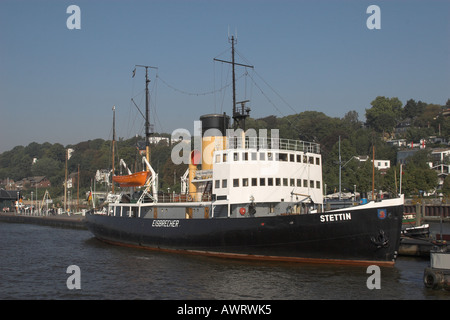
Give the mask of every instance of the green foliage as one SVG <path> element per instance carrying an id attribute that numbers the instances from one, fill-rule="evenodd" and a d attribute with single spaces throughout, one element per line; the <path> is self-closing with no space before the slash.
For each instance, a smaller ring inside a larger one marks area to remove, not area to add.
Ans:
<path id="1" fill-rule="evenodd" d="M 427 105 L 427 104 L 421 101 L 417 102 L 415 100 L 411 99 L 409 100 L 408 100 L 403 109 L 403 119 L 411 118 L 411 119 L 415 118 L 419 116 L 424 112 Z"/>
<path id="2" fill-rule="evenodd" d="M 366 126 L 359 120 L 357 111 L 350 111 L 342 118 L 330 117 L 321 112 L 308 111 L 279 118 L 273 115 L 258 119 L 248 118 L 246 124 L 247 128 L 260 129 L 267 129 L 270 137 L 270 129 L 279 129 L 279 133 L 282 138 L 310 141 L 320 143 L 323 166 L 323 183 L 327 185 L 327 191 L 332 192 L 339 187 L 339 136 L 341 141 L 341 159 L 343 166 L 341 179 L 343 191 L 353 190 L 355 184 L 358 192 L 367 192 L 372 190 L 372 161 L 360 162 L 352 158 L 356 156 L 368 156 L 372 159 L 373 146 L 375 150 L 375 158 L 390 160 L 392 168 L 382 175 L 376 170 L 375 181 L 375 188 L 397 193 L 399 180 L 399 167 L 395 166 L 396 160 L 397 148 L 384 142 L 385 133 L 392 133 L 393 129 L 402 119 L 409 118 L 415 126 L 408 129 L 403 136 L 410 140 L 417 141 L 430 135 L 440 133 L 444 138 L 450 139 L 450 121 L 442 116 L 442 106 L 408 100 L 404 107 L 398 98 L 388 98 L 379 96 L 371 103 L 372 107 L 366 110 Z M 52 182 L 52 197 L 62 194 L 65 174 L 65 150 L 69 147 L 75 150 L 67 164 L 69 174 L 80 170 L 80 192 L 88 190 L 97 170 L 102 169 L 112 169 L 112 142 L 101 139 L 95 139 L 64 147 L 60 143 L 51 144 L 47 142 L 42 144 L 34 142 L 25 147 L 19 146 L 0 154 L 0 181 L 9 178 L 17 181 L 29 176 L 46 176 Z M 404 168 L 403 181 L 403 191 L 410 194 L 417 194 L 420 190 L 429 191 L 436 186 L 436 174 L 427 164 L 430 155 L 419 151 Z M 170 159 L 171 147 L 163 142 L 151 146 L 151 164 L 159 176 L 160 188 L 165 191 L 167 187 L 176 191 L 180 191 L 180 178 L 186 170 L 186 165 L 174 165 Z M 143 166 L 136 147 L 137 141 L 144 139 L 140 137 L 126 140 L 120 139 L 115 144 L 115 171 L 119 173 L 119 159 L 123 159 L 132 171 L 142 170 Z M 450 194 L 450 183 L 447 177 L 443 191 Z M 37 162 L 33 165 L 33 158 L 38 158 Z M 450 107 L 450 98 L 446 107 Z"/>
<path id="3" fill-rule="evenodd" d="M 401 118 L 402 114 L 402 105 L 401 101 L 397 98 L 389 98 L 378 96 L 375 100 L 371 102 L 372 108 L 366 110 L 367 124 L 371 127 L 377 132 L 392 132 L 394 128 L 397 123 Z"/>

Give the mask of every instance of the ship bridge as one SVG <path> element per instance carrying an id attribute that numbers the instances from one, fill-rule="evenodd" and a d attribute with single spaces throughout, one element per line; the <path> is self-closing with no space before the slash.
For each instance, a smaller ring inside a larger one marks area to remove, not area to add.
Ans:
<path id="1" fill-rule="evenodd" d="M 319 144 L 296 140 L 282 139 L 245 139 L 241 145 L 237 144 L 230 140 L 226 149 L 213 151 L 212 193 L 216 200 L 229 203 L 268 202 L 292 202 L 306 200 L 316 203 L 323 203 L 322 182 L 322 163 Z"/>

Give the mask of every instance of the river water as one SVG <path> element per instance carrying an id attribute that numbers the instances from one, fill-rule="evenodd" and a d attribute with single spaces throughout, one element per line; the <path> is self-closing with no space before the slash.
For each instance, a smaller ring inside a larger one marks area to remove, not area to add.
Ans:
<path id="1" fill-rule="evenodd" d="M 429 299 L 438 300 L 450 299 L 450 292 L 427 289 L 423 283 L 423 270 L 430 263 L 427 259 L 400 257 L 394 268 L 380 268 L 380 289 L 368 289 L 367 282 L 372 273 L 367 273 L 367 267 L 357 267 L 245 261 L 155 252 L 114 246 L 100 242 L 88 231 L 50 227 L 30 224 L 0 223 L 0 299 L 93 299 L 198 300 L 259 300 L 340 299 Z M 77 266 L 79 271 L 68 270 L 69 266 Z M 68 289 L 78 284 L 80 288 Z"/>

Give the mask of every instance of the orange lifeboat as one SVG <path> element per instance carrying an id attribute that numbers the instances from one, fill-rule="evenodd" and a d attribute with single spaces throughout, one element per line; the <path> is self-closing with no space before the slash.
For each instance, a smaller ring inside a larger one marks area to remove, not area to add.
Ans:
<path id="1" fill-rule="evenodd" d="M 137 172 L 129 175 L 115 176 L 112 177 L 113 181 L 117 183 L 122 187 L 135 187 L 144 186 L 150 173 L 149 171 L 140 171 L 142 172 Z"/>

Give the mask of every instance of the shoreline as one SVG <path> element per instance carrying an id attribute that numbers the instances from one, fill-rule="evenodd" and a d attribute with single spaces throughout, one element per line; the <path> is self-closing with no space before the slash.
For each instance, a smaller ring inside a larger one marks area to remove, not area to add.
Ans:
<path id="1" fill-rule="evenodd" d="M 74 215 L 70 216 L 66 215 L 44 216 L 30 216 L 18 214 L 6 213 L 0 213 L 0 222 L 19 223 L 25 223 L 43 225 L 55 227 L 65 228 L 80 229 L 87 229 L 84 216 L 78 215 Z"/>

